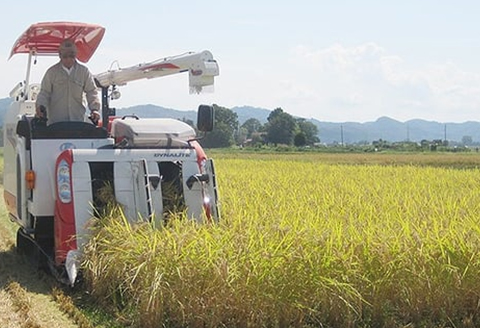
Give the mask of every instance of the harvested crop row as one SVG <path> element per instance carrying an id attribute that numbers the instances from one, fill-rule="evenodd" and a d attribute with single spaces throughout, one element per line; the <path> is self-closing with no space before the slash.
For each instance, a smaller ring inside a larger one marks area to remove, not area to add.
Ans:
<path id="1" fill-rule="evenodd" d="M 31 301 L 26 291 L 16 282 L 10 282 L 7 287 L 6 290 L 9 295 L 14 307 L 19 314 L 23 321 L 21 327 L 24 328 L 40 328 L 44 327 L 38 321 L 38 319 L 35 314 L 32 310 L 32 306 Z"/>

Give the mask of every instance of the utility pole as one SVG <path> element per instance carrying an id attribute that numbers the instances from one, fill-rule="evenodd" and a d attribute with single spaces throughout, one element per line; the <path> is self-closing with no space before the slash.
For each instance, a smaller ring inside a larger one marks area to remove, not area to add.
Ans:
<path id="1" fill-rule="evenodd" d="M 341 145 L 344 146 L 343 130 L 343 125 L 341 125 Z"/>
<path id="2" fill-rule="evenodd" d="M 444 144 L 446 144 L 447 140 L 447 124 L 445 124 L 444 127 Z"/>

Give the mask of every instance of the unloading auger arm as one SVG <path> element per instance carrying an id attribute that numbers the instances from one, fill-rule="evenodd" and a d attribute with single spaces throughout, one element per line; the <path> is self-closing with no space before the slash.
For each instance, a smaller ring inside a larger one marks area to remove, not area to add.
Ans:
<path id="1" fill-rule="evenodd" d="M 120 68 L 116 70 L 111 70 L 95 75 L 97 86 L 104 88 L 108 88 L 112 86 L 122 86 L 132 81 L 146 78 L 148 79 L 175 74 L 185 72 L 189 72 L 189 85 L 191 93 L 200 93 L 205 86 L 210 86 L 214 84 L 214 77 L 219 75 L 219 68 L 217 63 L 209 51 L 203 51 L 201 52 L 190 52 L 176 56 L 167 57 L 150 62 L 140 64 L 125 68 Z"/>

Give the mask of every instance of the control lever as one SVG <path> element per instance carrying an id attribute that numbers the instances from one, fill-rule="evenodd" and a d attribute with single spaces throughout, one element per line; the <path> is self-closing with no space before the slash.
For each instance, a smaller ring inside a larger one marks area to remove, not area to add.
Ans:
<path id="1" fill-rule="evenodd" d="M 35 116 L 32 120 L 31 122 L 32 128 L 33 129 L 46 127 L 47 125 L 48 118 L 47 117 L 46 108 L 42 105 L 41 104 L 39 108 L 41 115 L 41 117 Z"/>

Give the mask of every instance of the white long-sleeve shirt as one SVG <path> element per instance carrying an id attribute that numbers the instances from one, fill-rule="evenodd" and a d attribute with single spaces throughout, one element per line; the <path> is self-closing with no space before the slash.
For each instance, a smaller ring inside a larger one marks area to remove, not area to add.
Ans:
<path id="1" fill-rule="evenodd" d="M 43 105 L 47 110 L 48 124 L 63 121 L 84 121 L 86 110 L 85 98 L 90 110 L 100 110 L 100 102 L 97 89 L 92 75 L 87 67 L 77 62 L 72 67 L 69 75 L 60 62 L 48 68 L 43 78 L 41 84 L 41 89 L 37 97 L 36 103 L 37 107 Z"/>

